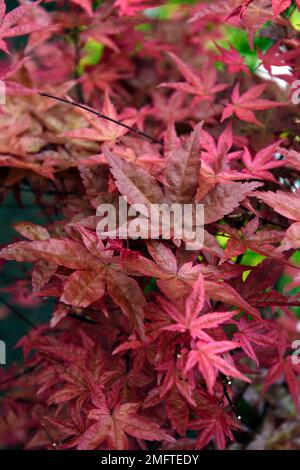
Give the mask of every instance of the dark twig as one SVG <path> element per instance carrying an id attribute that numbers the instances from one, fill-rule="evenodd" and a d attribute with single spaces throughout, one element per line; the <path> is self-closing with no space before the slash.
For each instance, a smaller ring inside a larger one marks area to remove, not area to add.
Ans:
<path id="1" fill-rule="evenodd" d="M 228 392 L 227 387 L 227 386 L 231 384 L 231 381 L 229 377 L 224 377 L 222 380 L 223 388 L 223 392 L 228 402 L 230 407 L 236 416 L 239 421 L 242 419 L 238 412 L 238 411 L 231 398 Z"/>
<path id="2" fill-rule="evenodd" d="M 72 100 L 68 100 L 63 98 L 52 95 L 47 93 L 42 92 L 38 95 L 45 97 L 76 107 L 82 109 L 91 113 L 98 117 L 106 120 L 122 127 L 136 134 L 144 137 L 150 140 L 155 143 L 162 144 L 163 142 L 154 138 L 150 135 L 136 128 L 134 128 L 122 122 L 109 117 L 85 105 L 76 102 Z"/>
<path id="3" fill-rule="evenodd" d="M 73 318 L 84 323 L 96 325 L 96 324 L 100 324 L 98 322 L 93 320 L 90 318 L 83 315 L 73 313 L 69 313 L 68 315 Z"/>
<path id="4" fill-rule="evenodd" d="M 8 308 L 17 316 L 25 322 L 32 328 L 36 329 L 38 327 L 34 323 L 25 316 L 17 309 L 9 304 L 1 295 L 0 297 L 0 302 L 2 303 Z"/>
<path id="5" fill-rule="evenodd" d="M 57 442 L 53 440 L 49 432 L 44 423 L 41 423 L 41 426 L 47 437 L 52 447 L 54 447 L 54 448 L 60 445 L 60 442 Z"/>
<path id="6" fill-rule="evenodd" d="M 20 378 L 29 374 L 35 370 L 43 361 L 42 360 L 35 364 L 35 365 L 24 369 L 23 371 L 16 374 L 8 379 L 4 380 L 5 381 L 0 382 L 0 387 Z"/>

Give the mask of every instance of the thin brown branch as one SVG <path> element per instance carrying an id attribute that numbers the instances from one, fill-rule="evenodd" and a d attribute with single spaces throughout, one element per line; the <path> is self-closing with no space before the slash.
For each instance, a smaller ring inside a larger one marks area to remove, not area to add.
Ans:
<path id="1" fill-rule="evenodd" d="M 77 108 L 82 109 L 91 113 L 98 117 L 106 120 L 122 127 L 125 128 L 131 132 L 148 139 L 155 143 L 162 144 L 163 142 L 140 130 L 136 128 L 130 126 L 120 121 L 116 120 L 97 111 L 85 105 L 76 102 L 72 100 L 69 100 L 46 93 L 42 92 L 38 95 L 45 97 L 64 103 Z"/>

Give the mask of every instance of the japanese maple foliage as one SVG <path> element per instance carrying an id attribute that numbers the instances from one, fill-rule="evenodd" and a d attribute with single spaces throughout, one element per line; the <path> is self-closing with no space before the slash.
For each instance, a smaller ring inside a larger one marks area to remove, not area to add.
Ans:
<path id="1" fill-rule="evenodd" d="M 25 278 L 8 281 L 0 290 L 0 300 L 29 330 L 16 344 L 23 351 L 23 363 L 0 369 L 1 399 L 0 446 L 32 449 L 226 449 L 236 437 L 238 448 L 246 448 L 252 440 L 251 420 L 246 423 L 245 405 L 255 402 L 258 423 L 275 404 L 270 401 L 269 390 L 284 390 L 288 395 L 289 417 L 295 427 L 300 410 L 300 366 L 294 359 L 293 341 L 299 337 L 298 313 L 300 278 L 297 251 L 300 247 L 300 189 L 299 107 L 291 102 L 287 86 L 300 77 L 300 40 L 289 18 L 300 2 L 263 0 L 196 1 L 188 3 L 135 0 L 19 1 L 19 6 L 8 12 L 9 2 L 0 0 L 0 78 L 5 85 L 5 102 L 1 101 L 0 126 L 0 172 L 3 207 L 10 192 L 21 208 L 26 190 L 46 217 L 44 224 L 33 222 L 28 214 L 14 225 L 15 237 L 0 250 L 2 272 L 10 262 L 28 263 Z M 125 196 L 129 204 L 204 204 L 204 243 L 202 249 L 187 251 L 185 239 L 166 239 L 160 226 L 160 239 L 100 239 L 97 235 L 97 206 L 108 203 L 118 207 L 119 196 Z M 53 310 L 50 321 L 33 322 L 28 312 L 48 300 Z M 228 36 L 233 31 L 246 35 L 249 56 Z M 272 66 L 284 66 L 282 87 L 274 79 Z M 268 80 L 261 79 L 260 64 L 268 71 Z M 1 298 L 2 292 L 10 295 L 10 304 Z M 258 61 L 254 66 L 249 63 L 250 56 Z M 280 414 L 279 425 L 288 416 Z M 20 35 L 27 39 L 15 42 Z"/>

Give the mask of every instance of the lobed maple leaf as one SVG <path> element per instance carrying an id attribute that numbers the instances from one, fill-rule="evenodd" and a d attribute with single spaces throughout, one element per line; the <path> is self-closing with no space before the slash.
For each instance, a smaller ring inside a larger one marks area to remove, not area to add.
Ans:
<path id="1" fill-rule="evenodd" d="M 110 67 L 107 67 L 100 63 L 98 66 L 91 70 L 87 73 L 81 78 L 82 88 L 86 97 L 89 101 L 97 92 L 103 93 L 108 92 L 111 96 L 116 95 L 116 90 L 120 91 L 119 90 L 118 82 L 123 78 L 124 80 L 128 75 L 124 71 L 120 64 L 116 63 L 112 63 Z M 91 36 L 97 36 L 95 37 L 102 40 L 98 42 L 106 41 L 106 43 L 109 42 L 111 49 L 114 43 L 108 37 L 103 34 L 101 36 L 101 28 L 99 32 L 96 27 L 95 33 L 94 31 Z"/>
<path id="2" fill-rule="evenodd" d="M 165 147 L 165 151 L 169 157 L 165 167 L 164 184 L 164 191 L 154 177 L 138 165 L 119 157 L 108 150 L 106 146 L 103 147 L 104 154 L 111 168 L 111 172 L 115 179 L 116 185 L 122 195 L 127 197 L 129 203 L 134 204 L 142 204 L 150 208 L 150 204 L 160 204 L 166 201 L 181 203 L 188 202 L 192 202 L 198 186 L 198 174 L 200 167 L 200 152 L 199 133 L 203 123 L 199 123 L 195 128 L 188 138 L 184 143 L 179 145 L 177 137 L 173 139 L 177 140 L 177 145 L 167 141 Z M 170 228 L 162 223 L 161 219 L 158 227 L 162 234 L 166 231 L 169 232 Z M 147 212 L 140 205 L 140 210 L 144 211 L 147 217 Z M 146 229 L 145 237 L 149 236 L 147 226 Z M 174 229 L 174 223 L 171 228 Z"/>
<path id="3" fill-rule="evenodd" d="M 286 193 L 282 191 L 271 192 L 271 191 L 263 192 L 259 192 L 259 191 L 254 194 L 260 199 L 271 207 L 277 212 L 282 215 L 297 222 L 294 223 L 288 228 L 284 238 L 281 250 L 282 251 L 299 246 L 300 232 L 300 194 L 298 190 L 296 193 Z"/>
<path id="4" fill-rule="evenodd" d="M 17 82 L 13 81 L 7 79 L 16 74 L 23 66 L 26 61 L 22 60 L 0 70 L 0 80 L 5 81 L 5 92 L 7 96 L 16 95 L 27 95 L 36 94 L 39 89 L 26 87 Z"/>
<path id="5" fill-rule="evenodd" d="M 101 119 L 100 117 L 94 116 L 89 112 L 83 109 L 77 108 L 79 112 L 90 125 L 92 127 L 86 127 L 73 130 L 67 131 L 62 134 L 62 137 L 66 137 L 86 141 L 113 142 L 118 138 L 126 134 L 129 130 L 124 127 L 122 127 L 115 123 L 105 119 Z M 101 110 L 102 114 L 115 121 L 120 120 L 115 108 L 111 101 L 107 90 L 105 90 L 103 105 Z M 131 126 L 135 123 L 135 118 L 129 118 L 124 120 L 123 121 L 123 125 Z"/>
<path id="6" fill-rule="evenodd" d="M 74 407 L 70 407 L 71 409 L 70 416 L 68 420 L 63 419 L 59 419 L 52 416 L 45 416 L 44 419 L 43 424 L 48 424 L 48 423 L 57 429 L 63 443 L 61 447 L 63 449 L 68 449 L 77 446 L 81 436 L 85 430 L 84 424 L 80 418 L 74 410 Z"/>
<path id="7" fill-rule="evenodd" d="M 203 270 L 199 264 L 194 265 L 189 262 L 185 263 L 179 269 L 177 261 L 172 251 L 161 243 L 152 242 L 148 244 L 148 249 L 151 255 L 162 269 L 161 271 L 156 270 L 157 284 L 161 290 L 167 297 L 173 301 L 177 301 L 188 295 L 199 274 Z M 204 284 L 208 297 L 216 301 L 235 306 L 246 311 L 259 322 L 262 321 L 258 310 L 254 308 L 231 286 L 226 282 L 219 282 L 219 276 L 214 279 L 204 278 Z M 218 257 L 222 258 L 222 250 Z"/>
<path id="8" fill-rule="evenodd" d="M 161 93 L 155 92 L 152 95 L 153 106 L 150 108 L 149 113 L 151 113 L 156 120 L 160 120 L 168 124 L 171 115 L 174 123 L 179 121 L 186 120 L 191 114 L 191 110 L 186 108 L 184 105 L 186 98 L 186 94 L 180 91 L 176 91 L 168 97 L 163 96 Z"/>
<path id="9" fill-rule="evenodd" d="M 239 2 L 234 2 L 239 4 L 230 12 L 231 13 L 227 16 L 226 20 L 228 20 L 236 16 L 239 16 L 241 19 L 247 11 L 247 7 L 255 0 L 240 0 Z"/>
<path id="10" fill-rule="evenodd" d="M 288 8 L 289 8 L 291 4 L 291 0 L 272 0 L 272 5 L 273 11 L 275 16 L 277 16 L 283 12 Z"/>
<path id="11" fill-rule="evenodd" d="M 241 156 L 242 151 L 240 150 L 229 152 L 233 145 L 233 136 L 231 122 L 220 135 L 216 145 L 214 138 L 206 131 L 202 129 L 200 136 L 200 142 L 202 147 L 201 158 L 201 164 L 198 189 L 195 197 L 196 201 L 200 201 L 214 188 L 220 183 L 228 181 L 243 179 L 247 178 L 242 172 L 231 169 L 230 161 L 237 159 Z"/>
<path id="12" fill-rule="evenodd" d="M 216 84 L 217 75 L 216 70 L 208 65 L 201 75 L 197 75 L 191 68 L 172 52 L 169 52 L 170 57 L 173 59 L 181 73 L 187 82 L 169 83 L 161 83 L 158 87 L 166 87 L 194 95 L 196 96 L 195 103 L 205 100 L 212 100 L 215 94 L 225 89 L 229 85 L 223 84 Z"/>
<path id="13" fill-rule="evenodd" d="M 80 243 L 66 239 L 48 239 L 50 240 L 27 242 L 20 242 L 10 245 L 0 251 L 0 256 L 5 259 L 20 261 L 30 261 L 28 262 L 38 261 L 42 259 L 54 264 L 63 266 L 72 269 L 85 269 L 88 265 L 95 266 L 95 259 Z"/>
<path id="14" fill-rule="evenodd" d="M 198 435 L 196 445 L 197 449 L 201 449 L 209 443 L 213 438 L 216 442 L 217 448 L 220 450 L 224 450 L 226 446 L 226 438 L 228 438 L 232 441 L 234 441 L 232 430 L 236 430 L 240 429 L 240 424 L 232 418 L 232 417 L 226 410 L 224 406 L 220 407 L 218 401 L 217 397 L 210 395 L 205 391 L 200 389 L 196 395 L 197 405 L 196 412 L 200 417 L 189 422 L 190 429 L 200 431 Z"/>
<path id="15" fill-rule="evenodd" d="M 199 123 L 195 128 L 187 140 L 184 146 L 176 147 L 172 149 L 165 169 L 165 177 L 167 185 L 166 190 L 166 197 L 174 202 L 181 203 L 190 203 L 192 202 L 199 183 L 200 158 L 200 134 L 203 123 Z"/>
<path id="16" fill-rule="evenodd" d="M 263 385 L 262 394 L 265 394 L 269 387 L 273 384 L 278 381 L 284 376 L 298 415 L 300 415 L 300 386 L 299 377 L 300 369 L 299 364 L 295 364 L 291 355 L 284 357 L 284 346 L 279 346 L 279 357 L 273 365 L 269 369 Z"/>
<path id="17" fill-rule="evenodd" d="M 171 249 L 162 243 L 152 241 L 147 243 L 147 247 L 150 254 L 159 268 L 156 272 L 157 284 L 161 291 L 169 298 L 175 301 L 189 293 L 193 283 L 197 278 L 201 269 L 200 265 L 194 265 L 190 262 L 186 262 L 182 266 L 178 266 L 177 260 Z"/>
<path id="18" fill-rule="evenodd" d="M 248 149 L 249 148 L 245 148 L 242 158 L 244 164 L 246 168 L 243 169 L 243 173 L 244 173 L 250 178 L 256 178 L 271 181 L 277 183 L 277 181 L 269 170 L 272 169 L 281 167 L 285 165 L 285 162 L 281 160 L 275 160 L 274 155 L 278 145 L 276 142 L 262 149 L 253 157 L 251 155 Z"/>
<path id="19" fill-rule="evenodd" d="M 231 96 L 231 103 L 226 106 L 222 114 L 221 123 L 230 116 L 235 115 L 241 120 L 249 122 L 254 124 L 261 125 L 260 121 L 258 121 L 253 111 L 260 110 L 264 110 L 271 109 L 277 107 L 284 106 L 284 103 L 280 103 L 273 101 L 258 98 L 263 92 L 267 86 L 264 84 L 256 85 L 251 88 L 242 95 L 240 95 L 240 87 L 238 83 L 234 89 Z"/>
<path id="20" fill-rule="evenodd" d="M 104 443 L 111 449 L 124 450 L 128 449 L 129 445 L 127 434 L 128 435 L 138 439 L 152 441 L 161 441 L 174 442 L 174 439 L 165 432 L 159 428 L 157 424 L 142 416 L 137 413 L 140 407 L 140 403 L 118 403 L 111 412 L 109 409 L 103 397 L 92 400 L 96 408 L 91 410 L 88 416 L 90 420 L 97 422 L 91 425 L 83 435 L 80 440 L 78 446 L 78 450 L 90 450 L 99 448 Z"/>
<path id="21" fill-rule="evenodd" d="M 268 49 L 268 50 L 263 53 L 262 51 L 258 51 L 258 56 L 261 61 L 261 63 L 271 76 L 273 73 L 273 67 L 276 66 L 280 67 L 285 65 L 284 56 L 281 52 L 279 44 L 275 44 Z"/>
<path id="22" fill-rule="evenodd" d="M 185 368 L 186 373 L 197 365 L 197 366 L 205 381 L 207 386 L 208 392 L 212 395 L 218 372 L 222 372 L 226 376 L 234 377 L 247 382 L 252 382 L 233 365 L 227 360 L 220 355 L 224 353 L 240 347 L 239 343 L 232 341 L 207 341 L 199 340 L 196 344 L 194 349 L 189 352 Z"/>
<path id="23" fill-rule="evenodd" d="M 104 260 L 93 256 L 92 252 L 79 243 L 71 240 L 50 239 L 44 241 L 20 242 L 9 246 L 5 248 L 0 252 L 0 256 L 5 259 L 12 259 L 26 261 L 31 261 L 45 260 L 52 264 L 58 265 L 77 270 L 72 274 L 65 284 L 61 300 L 76 307 L 83 306 L 87 306 L 91 303 L 101 298 L 104 294 L 104 286 L 107 285 L 108 291 L 112 298 L 134 325 L 143 337 L 143 310 L 145 303 L 143 294 L 138 284 L 135 280 L 130 278 L 119 270 L 111 269 L 108 267 L 109 259 L 105 264 Z"/>
<path id="24" fill-rule="evenodd" d="M 178 433 L 179 435 L 184 436 L 186 433 L 188 427 L 189 415 L 189 408 L 186 402 L 178 392 L 174 388 L 167 394 L 167 401 L 166 406 L 167 414 L 174 428 Z"/>
<path id="25" fill-rule="evenodd" d="M 243 183 L 237 182 L 228 182 L 219 184 L 206 194 L 206 196 L 200 201 L 205 207 L 205 211 L 204 215 L 205 219 L 205 225 L 216 221 L 222 219 L 224 215 L 230 214 L 239 204 L 242 201 L 253 193 L 256 188 L 262 185 L 262 183 L 256 182 Z"/>
<path id="26" fill-rule="evenodd" d="M 228 161 L 239 156 L 241 152 L 237 151 L 230 152 L 233 145 L 233 136 L 231 122 L 223 131 L 220 135 L 216 144 L 214 139 L 208 132 L 201 128 L 200 137 L 200 142 L 202 150 L 201 155 L 201 160 L 204 160 L 208 164 L 209 164 L 217 171 L 221 171 L 227 168 Z"/>
<path id="27" fill-rule="evenodd" d="M 264 323 L 258 310 L 248 303 L 246 295 L 242 296 L 236 289 L 226 282 L 219 282 L 219 280 L 214 280 L 206 279 L 205 282 L 205 288 L 207 292 L 209 297 L 217 301 L 223 302 L 231 306 L 233 305 L 240 308 L 242 310 L 244 310 L 251 315 L 251 317 L 260 323 Z"/>
<path id="28" fill-rule="evenodd" d="M 193 398 L 193 392 L 195 388 L 195 384 L 193 380 L 192 374 L 185 376 L 182 369 L 183 361 L 181 355 L 177 361 L 170 360 L 157 366 L 156 370 L 165 372 L 165 376 L 162 383 L 160 390 L 160 398 L 167 397 L 171 390 L 176 391 L 182 396 L 189 405 L 196 406 L 196 404 Z"/>
<path id="29" fill-rule="evenodd" d="M 12 38 L 17 36 L 21 36 L 35 32 L 41 29 L 41 26 L 29 23 L 27 24 L 19 24 L 22 17 L 26 15 L 28 11 L 36 6 L 40 3 L 40 0 L 34 3 L 22 5 L 14 9 L 6 14 L 6 5 L 5 0 L 0 0 L 0 50 L 1 50 L 9 54 L 9 51 L 5 39 Z"/>
<path id="30" fill-rule="evenodd" d="M 248 32 L 249 42 L 251 49 L 255 48 L 254 47 L 254 39 L 256 32 L 262 28 L 266 23 L 267 21 L 271 21 L 273 16 L 272 12 L 272 8 L 270 0 L 242 0 L 234 8 L 227 17 L 225 20 L 231 22 L 231 18 L 233 20 L 235 25 L 238 19 L 238 25 L 240 26 Z M 233 4 L 237 4 L 234 1 Z"/>
<path id="31" fill-rule="evenodd" d="M 293 220 L 300 221 L 300 195 L 299 191 L 296 193 L 288 193 L 283 191 L 279 191 L 274 192 L 270 191 L 262 192 L 257 191 L 254 195 L 260 199 L 271 207 L 277 212 L 282 215 Z"/>
<path id="32" fill-rule="evenodd" d="M 192 338 L 197 338 L 206 341 L 210 341 L 211 337 L 202 330 L 207 329 L 212 329 L 217 327 L 238 313 L 236 311 L 226 312 L 217 312 L 207 313 L 200 315 L 204 304 L 204 281 L 201 272 L 194 284 L 192 291 L 185 301 L 184 313 L 168 302 L 163 299 L 158 297 L 158 302 L 163 311 L 168 314 L 175 323 L 164 327 L 163 330 L 183 333 L 189 331 Z"/>
<path id="33" fill-rule="evenodd" d="M 259 223 L 259 218 L 254 218 L 244 227 L 239 231 L 233 228 L 224 226 L 220 226 L 220 228 L 223 232 L 228 234 L 229 238 L 228 242 L 224 251 L 223 257 L 221 258 L 220 263 L 226 260 L 244 253 L 247 248 L 264 256 L 274 257 L 274 259 L 280 260 L 280 256 L 271 244 L 281 242 L 284 237 L 284 233 L 282 231 L 268 230 L 264 230 L 258 231 Z"/>
<path id="34" fill-rule="evenodd" d="M 233 74 L 239 72 L 243 72 L 250 76 L 249 69 L 245 63 L 244 59 L 236 49 L 230 44 L 230 48 L 226 49 L 216 44 L 216 46 L 220 54 L 221 55 L 217 55 L 216 59 L 226 65 L 227 65 L 228 72 Z"/>
<path id="35" fill-rule="evenodd" d="M 63 293 L 60 299 L 62 302 L 79 307 L 88 307 L 92 303 L 100 299 L 104 295 L 105 291 L 104 272 L 85 271 L 74 271 L 69 277 L 64 287 Z"/>
<path id="36" fill-rule="evenodd" d="M 262 325 L 251 321 L 247 321 L 245 317 L 242 317 L 240 321 L 230 320 L 230 322 L 235 324 L 238 330 L 233 336 L 233 340 L 239 343 L 247 355 L 259 366 L 259 361 L 256 354 L 254 349 L 251 343 L 261 346 L 265 346 L 274 344 L 275 342 L 271 337 L 267 336 Z"/>
<path id="37" fill-rule="evenodd" d="M 162 203 L 164 199 L 164 195 L 158 183 L 152 176 L 143 169 L 115 155 L 104 146 L 104 153 L 111 168 L 111 171 L 115 179 L 117 187 L 122 195 L 127 197 L 129 204 L 145 204 L 148 208 L 152 204 Z"/>

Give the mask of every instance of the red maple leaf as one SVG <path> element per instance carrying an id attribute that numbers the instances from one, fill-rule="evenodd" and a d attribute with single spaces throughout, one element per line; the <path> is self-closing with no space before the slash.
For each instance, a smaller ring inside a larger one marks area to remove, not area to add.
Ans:
<path id="1" fill-rule="evenodd" d="M 256 178 L 271 181 L 277 183 L 277 181 L 269 170 L 281 167 L 285 165 L 285 162 L 282 160 L 275 160 L 274 158 L 275 152 L 278 146 L 279 142 L 274 142 L 274 143 L 262 149 L 253 157 L 251 155 L 248 149 L 249 148 L 245 148 L 242 158 L 244 164 L 246 168 L 242 171 L 250 178 Z"/>
<path id="2" fill-rule="evenodd" d="M 42 29 L 41 25 L 37 25 L 29 23 L 27 24 L 18 24 L 22 18 L 29 10 L 29 9 L 33 8 L 40 3 L 40 0 L 34 3 L 22 5 L 14 9 L 6 14 L 6 5 L 5 0 L 0 0 L 0 49 L 9 54 L 9 51 L 5 39 L 28 34 Z"/>
<path id="3" fill-rule="evenodd" d="M 192 70 L 192 68 L 173 53 L 169 52 L 170 57 L 173 59 L 181 73 L 187 82 L 169 83 L 164 82 L 160 84 L 159 87 L 166 87 L 185 92 L 196 96 L 194 103 L 198 103 L 204 100 L 212 100 L 215 94 L 225 89 L 229 85 L 223 84 L 216 84 L 217 76 L 215 68 L 208 64 L 202 72 L 198 74 Z"/>
<path id="4" fill-rule="evenodd" d="M 262 28 L 265 23 L 272 20 L 272 11 L 271 4 L 270 0 L 242 0 L 239 5 L 236 6 L 229 15 L 226 20 L 233 20 L 236 26 L 236 23 L 244 29 L 246 29 L 248 33 L 250 46 L 253 50 L 254 44 L 254 38 L 257 31 Z"/>
<path id="5" fill-rule="evenodd" d="M 220 54 L 215 58 L 219 61 L 227 65 L 228 71 L 230 74 L 234 74 L 238 72 L 243 72 L 250 76 L 249 70 L 245 62 L 244 57 L 240 55 L 240 54 L 230 43 L 230 48 L 226 49 L 216 44 L 216 46 Z"/>
<path id="6" fill-rule="evenodd" d="M 101 258 L 101 252 L 96 249 L 97 245 L 93 244 L 94 240 L 85 236 L 84 241 L 86 247 L 79 243 L 68 239 L 51 239 L 42 241 L 22 242 L 10 245 L 1 251 L 2 258 L 29 261 L 36 261 L 42 259 L 56 265 L 67 267 L 71 269 L 76 270 L 65 283 L 61 299 L 69 304 L 77 306 L 82 305 L 86 306 L 102 297 L 104 293 L 104 281 L 111 297 L 135 326 L 143 337 L 143 326 L 142 322 L 143 314 L 143 309 L 145 305 L 145 298 L 137 282 L 119 270 L 111 269 L 108 267 L 110 260 Z M 94 238 L 98 241 L 96 235 Z"/>
<path id="7" fill-rule="evenodd" d="M 266 332 L 262 326 L 256 322 L 251 321 L 247 321 L 244 315 L 239 322 L 233 321 L 235 320 L 230 320 L 230 323 L 234 323 L 237 327 L 238 331 L 234 333 L 233 337 L 234 341 L 238 342 L 247 355 L 259 366 L 259 362 L 254 349 L 251 343 L 261 346 L 272 345 L 275 341 L 271 337 L 267 336 Z"/>
<path id="8" fill-rule="evenodd" d="M 265 394 L 268 388 L 273 384 L 278 381 L 284 376 L 289 390 L 295 405 L 298 415 L 300 415 L 300 381 L 299 383 L 300 365 L 293 362 L 293 358 L 291 355 L 285 356 L 285 346 L 280 345 L 278 348 L 279 356 L 275 361 L 268 371 L 268 373 L 265 379 L 262 391 L 262 394 Z M 283 334 L 281 338 L 284 336 Z"/>
<path id="9" fill-rule="evenodd" d="M 298 191 L 295 193 L 290 193 L 279 190 L 275 192 L 270 191 L 262 192 L 257 191 L 254 195 L 256 196 L 271 207 L 277 212 L 282 215 L 293 220 L 300 221 L 300 192 Z"/>
<path id="10" fill-rule="evenodd" d="M 230 116 L 235 115 L 240 119 L 251 123 L 261 125 L 260 120 L 259 122 L 252 111 L 260 110 L 264 110 L 271 109 L 277 107 L 283 106 L 286 104 L 272 101 L 264 99 L 257 99 L 262 94 L 266 87 L 266 84 L 256 85 L 251 88 L 242 95 L 240 95 L 239 84 L 237 84 L 234 89 L 231 96 L 231 103 L 226 106 L 222 114 L 221 123 Z"/>
<path id="11" fill-rule="evenodd" d="M 126 450 L 129 446 L 128 435 L 141 440 L 174 442 L 174 439 L 164 431 L 160 429 L 158 425 L 147 418 L 137 413 L 140 407 L 140 403 L 118 403 L 111 411 L 108 407 L 104 395 L 100 398 L 98 393 L 98 397 L 93 399 L 93 403 L 96 408 L 90 411 L 88 418 L 96 423 L 91 425 L 83 435 L 80 440 L 78 446 L 78 450 L 92 450 L 98 448 L 105 443 L 108 449 Z"/>
<path id="12" fill-rule="evenodd" d="M 247 382 L 251 382 L 247 377 L 236 369 L 236 367 L 220 355 L 237 348 L 241 346 L 237 342 L 229 341 L 203 341 L 201 340 L 196 343 L 195 348 L 189 352 L 185 370 L 188 371 L 197 365 L 200 372 L 203 376 L 210 394 L 213 394 L 214 386 L 217 378 L 218 372 L 222 372 L 224 375 L 237 378 Z"/>
<path id="13" fill-rule="evenodd" d="M 7 79 L 15 75 L 23 66 L 26 60 L 21 60 L 23 61 L 18 61 L 12 65 L 0 68 L 0 80 L 5 81 L 5 92 L 7 96 L 14 95 L 29 95 L 38 93 L 39 90 L 35 88 L 30 88 L 23 85 L 14 81 L 8 80 Z"/>
<path id="14" fill-rule="evenodd" d="M 122 127 L 108 120 L 104 120 L 92 115 L 90 112 L 78 108 L 78 112 L 82 115 L 90 126 L 77 129 L 65 132 L 62 136 L 80 140 L 106 142 L 112 141 L 126 134 L 129 130 L 124 127 Z M 104 95 L 104 99 L 102 109 L 103 114 L 116 121 L 120 120 L 114 106 L 110 100 L 107 90 Z M 122 122 L 126 125 L 131 126 L 135 123 L 135 118 L 129 118 Z"/>
<path id="15" fill-rule="evenodd" d="M 211 165 L 215 172 L 220 172 L 229 170 L 228 162 L 233 159 L 238 157 L 241 155 L 241 151 L 237 151 L 229 152 L 233 145 L 233 136 L 231 122 L 224 130 L 220 135 L 216 144 L 214 139 L 208 132 L 201 128 L 200 137 L 200 142 L 202 149 L 201 155 L 201 159 L 210 165 Z M 201 192 L 201 183 L 199 189 Z"/>
<path id="16" fill-rule="evenodd" d="M 273 230 L 258 230 L 259 226 L 259 219 L 257 217 L 249 221 L 247 225 L 239 230 L 224 225 L 220 226 L 220 230 L 228 235 L 229 239 L 220 262 L 224 262 L 224 260 L 229 259 L 244 253 L 247 248 L 264 256 L 274 257 L 276 260 L 280 260 L 280 254 L 276 252 L 275 248 L 272 244 L 280 243 L 284 237 L 284 232 Z"/>
<path id="17" fill-rule="evenodd" d="M 211 340 L 210 336 L 202 330 L 216 328 L 237 313 L 236 311 L 224 312 L 215 312 L 203 314 L 200 314 L 203 308 L 205 299 L 204 294 L 204 282 L 202 274 L 199 274 L 198 278 L 194 284 L 191 294 L 186 298 L 184 312 L 182 312 L 170 303 L 159 297 L 157 299 L 161 308 L 168 314 L 175 323 L 168 326 L 163 327 L 163 330 L 185 333 L 188 330 L 192 338 L 198 338 L 207 341 Z"/>
<path id="18" fill-rule="evenodd" d="M 240 424 L 235 420 L 232 417 L 226 410 L 224 406 L 221 406 L 217 397 L 210 395 L 205 391 L 199 389 L 196 396 L 197 404 L 196 412 L 199 414 L 200 418 L 194 420 L 189 423 L 189 428 L 195 430 L 199 430 L 200 432 L 197 438 L 197 443 L 196 445 L 197 449 L 201 449 L 209 443 L 211 439 L 215 439 L 217 447 L 221 450 L 225 449 L 226 443 L 226 438 L 228 438 L 232 441 L 234 441 L 234 437 L 231 431 L 240 429 Z"/>
<path id="19" fill-rule="evenodd" d="M 273 11 L 275 16 L 277 16 L 290 7 L 291 3 L 291 0 L 272 0 L 272 5 Z"/>
<path id="20" fill-rule="evenodd" d="M 275 44 L 268 49 L 268 50 L 263 53 L 262 51 L 258 50 L 258 56 L 261 61 L 262 64 L 269 73 L 271 76 L 272 74 L 272 66 L 281 66 L 285 65 L 284 56 L 285 55 L 281 53 L 280 48 L 280 44 Z"/>

